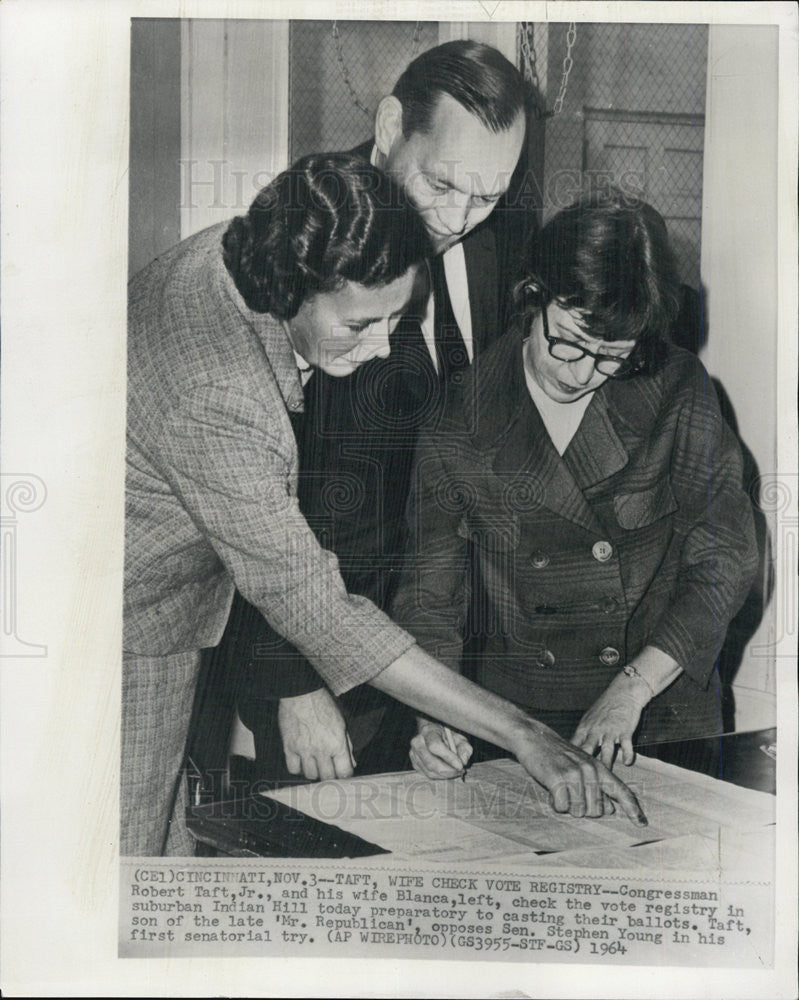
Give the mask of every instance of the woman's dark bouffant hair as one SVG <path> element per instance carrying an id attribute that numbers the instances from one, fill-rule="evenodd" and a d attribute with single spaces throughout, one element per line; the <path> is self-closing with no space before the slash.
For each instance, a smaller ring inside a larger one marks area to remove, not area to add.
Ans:
<path id="1" fill-rule="evenodd" d="M 517 318 L 523 329 L 529 326 L 529 319 L 553 300 L 561 307 L 580 311 L 580 324 L 590 336 L 603 341 L 637 341 L 629 358 L 639 373 L 655 372 L 665 352 L 664 342 L 679 308 L 680 280 L 663 218 L 649 204 L 615 190 L 581 200 L 558 213 L 542 229 L 538 241 L 535 270 L 514 289 Z"/>
<path id="2" fill-rule="evenodd" d="M 349 280 L 368 286 L 382 285 L 401 277 L 412 266 L 432 253 L 424 225 L 399 186 L 374 166 L 351 154 L 333 153 L 303 157 L 259 193 L 246 216 L 233 219 L 223 238 L 224 262 L 246 304 L 254 311 L 271 314 L 280 319 L 291 319 L 305 300 L 319 292 L 333 291 Z"/>

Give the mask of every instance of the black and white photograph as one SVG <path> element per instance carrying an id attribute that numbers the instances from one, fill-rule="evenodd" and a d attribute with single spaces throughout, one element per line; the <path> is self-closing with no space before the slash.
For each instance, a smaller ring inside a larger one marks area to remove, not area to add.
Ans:
<path id="1" fill-rule="evenodd" d="M 793 4 L 461 4 L 39 3 L 2 10 L 3 86 L 3 137 L 3 828 L 4 988 L 14 995 L 792 997 L 796 986 L 796 679 L 797 13 Z"/>

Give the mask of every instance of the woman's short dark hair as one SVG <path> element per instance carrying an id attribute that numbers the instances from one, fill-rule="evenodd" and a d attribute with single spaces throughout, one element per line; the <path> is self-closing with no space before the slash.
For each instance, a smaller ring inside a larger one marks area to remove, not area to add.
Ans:
<path id="1" fill-rule="evenodd" d="M 233 219 L 223 238 L 224 262 L 246 304 L 254 311 L 269 313 L 280 319 L 291 319 L 305 300 L 320 292 L 333 291 L 349 281 L 375 287 L 393 281 L 433 252 L 423 223 L 396 182 L 363 159 L 343 152 L 304 156 L 259 193 L 246 216 Z"/>
<path id="2" fill-rule="evenodd" d="M 531 94 L 521 74 L 498 50 L 484 44 L 468 40 L 455 40 L 435 47 L 422 53 L 409 64 L 397 81 L 392 93 L 401 102 L 403 111 L 402 124 L 403 134 L 406 139 L 414 133 L 428 131 L 434 109 L 442 93 L 448 94 L 479 120 L 490 131 L 497 133 L 510 129 L 520 112 L 530 110 Z"/>
<path id="3" fill-rule="evenodd" d="M 664 353 L 664 343 L 679 308 L 680 280 L 663 218 L 651 205 L 616 190 L 582 199 L 555 215 L 539 233 L 534 270 L 516 287 L 515 298 L 521 323 L 554 300 L 563 308 L 580 312 L 580 324 L 589 336 L 605 341 L 637 341 L 630 359 L 640 372 L 655 371 Z"/>

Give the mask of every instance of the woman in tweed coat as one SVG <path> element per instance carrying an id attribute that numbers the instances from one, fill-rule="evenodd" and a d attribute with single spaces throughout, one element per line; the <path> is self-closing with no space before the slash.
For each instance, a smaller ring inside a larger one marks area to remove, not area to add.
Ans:
<path id="1" fill-rule="evenodd" d="M 469 374 L 459 397 L 448 405 L 443 426 L 420 441 L 409 515 L 409 558 L 392 613 L 431 654 L 460 670 L 470 582 L 476 588 L 471 618 L 484 646 L 472 665 L 477 682 L 517 704 L 610 766 L 619 746 L 624 763 L 633 763 L 633 744 L 720 733 L 721 711 L 716 660 L 729 622 L 747 594 L 757 564 L 752 511 L 741 485 L 741 449 L 720 414 L 714 387 L 698 359 L 665 341 L 677 304 L 678 280 L 663 221 L 651 207 L 616 194 L 576 204 L 555 216 L 542 230 L 537 268 L 517 289 L 518 321 Z M 422 720 L 410 754 L 416 767 L 431 776 L 448 777 L 458 772 L 439 725 Z"/>
<path id="2" fill-rule="evenodd" d="M 637 822 L 641 813 L 633 794 L 613 775 L 510 704 L 453 675 L 367 599 L 346 593 L 334 554 L 321 548 L 297 504 L 297 451 L 293 426 L 303 409 L 301 369 L 312 365 L 332 374 L 347 374 L 371 357 L 388 351 L 388 335 L 408 305 L 420 261 L 430 251 L 423 225 L 399 188 L 376 168 L 346 153 L 302 159 L 258 195 L 247 216 L 190 237 L 136 276 L 130 286 L 128 353 L 128 424 L 121 793 L 123 855 L 191 854 L 194 847 L 185 825 L 182 761 L 202 649 L 220 641 L 235 587 L 316 667 L 335 696 L 365 681 L 418 709 L 507 748 L 551 791 L 556 809 L 578 815 L 602 815 L 610 796 Z"/>

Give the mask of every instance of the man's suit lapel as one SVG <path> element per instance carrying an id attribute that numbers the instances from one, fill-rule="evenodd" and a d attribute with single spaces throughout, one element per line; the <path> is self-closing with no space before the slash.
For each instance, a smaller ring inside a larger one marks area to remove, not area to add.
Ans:
<path id="1" fill-rule="evenodd" d="M 348 151 L 350 155 L 357 156 L 369 161 L 375 144 L 373 139 L 369 139 L 356 147 Z"/>
<path id="2" fill-rule="evenodd" d="M 424 315 L 430 290 L 428 269 L 424 266 L 419 269 L 409 308 L 400 320 L 390 338 L 391 351 L 389 363 L 398 367 L 402 372 L 402 380 L 408 392 L 416 399 L 417 403 L 423 403 L 436 393 L 438 388 L 438 375 L 432 361 L 429 350 L 421 330 L 421 320 Z"/>
<path id="3" fill-rule="evenodd" d="M 477 228 L 464 239 L 463 243 L 472 326 L 472 334 L 475 357 L 504 332 L 498 329 L 498 299 L 499 279 L 497 268 L 496 235 L 487 224 Z"/>

